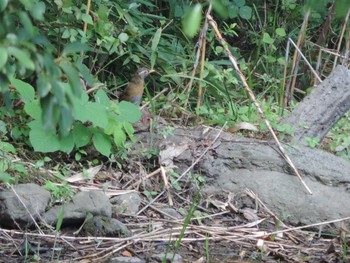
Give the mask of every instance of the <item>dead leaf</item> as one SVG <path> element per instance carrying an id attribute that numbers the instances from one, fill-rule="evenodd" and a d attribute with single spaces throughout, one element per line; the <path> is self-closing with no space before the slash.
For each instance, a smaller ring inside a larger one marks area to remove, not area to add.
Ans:
<path id="1" fill-rule="evenodd" d="M 254 125 L 250 123 L 246 122 L 241 122 L 237 124 L 229 127 L 227 130 L 227 132 L 235 133 L 236 132 L 240 130 L 247 130 L 254 131 L 258 131 L 257 127 Z"/>
<path id="2" fill-rule="evenodd" d="M 257 215 L 257 211 L 253 209 L 249 208 L 243 208 L 245 209 L 241 209 L 240 211 L 243 215 L 249 222 L 253 222 L 259 220 L 258 216 Z"/>
<path id="3" fill-rule="evenodd" d="M 87 174 L 84 175 L 82 172 L 76 174 L 70 177 L 66 178 L 66 181 L 71 183 L 81 181 L 88 180 L 92 180 L 97 173 L 101 170 L 102 166 L 103 165 L 99 165 L 99 166 L 92 167 L 87 170 Z"/>
<path id="4" fill-rule="evenodd" d="M 132 255 L 129 251 L 125 250 L 121 253 L 122 256 L 127 257 L 132 257 Z"/>
<path id="5" fill-rule="evenodd" d="M 195 263 L 202 263 L 206 260 L 203 259 L 205 258 L 203 257 L 202 257 L 197 260 L 192 262 Z"/>
<path id="6" fill-rule="evenodd" d="M 159 162 L 161 165 L 166 167 L 174 165 L 173 164 L 173 159 L 177 157 L 187 149 L 189 148 L 189 144 L 186 142 L 178 145 L 172 144 L 166 144 L 164 149 L 160 151 L 159 156 Z"/>

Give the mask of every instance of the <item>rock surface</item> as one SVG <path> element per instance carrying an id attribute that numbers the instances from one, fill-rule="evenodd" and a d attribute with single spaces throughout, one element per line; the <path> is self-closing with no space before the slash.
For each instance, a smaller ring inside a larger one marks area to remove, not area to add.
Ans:
<path id="1" fill-rule="evenodd" d="M 79 192 L 73 197 L 71 202 L 63 205 L 64 212 L 63 223 L 66 224 L 78 224 L 83 222 L 88 212 L 94 215 L 101 215 L 111 217 L 112 213 L 112 207 L 107 196 L 101 191 L 89 191 L 87 192 Z M 47 224 L 52 225 L 56 225 L 61 209 L 62 205 L 59 205 L 52 208 L 44 214 L 43 219 Z"/>
<path id="2" fill-rule="evenodd" d="M 28 184 L 20 184 L 13 187 L 15 194 L 11 189 L 0 192 L 0 226 L 5 227 L 17 227 L 17 225 L 23 227 L 28 227 L 32 225 L 33 221 L 30 215 L 36 220 L 40 218 L 40 217 L 44 212 L 51 199 L 51 193 L 40 186 L 35 184 L 30 183 Z M 19 201 L 21 200 L 24 204 L 24 205 Z M 19 196 L 17 198 L 16 193 Z"/>
<path id="3" fill-rule="evenodd" d="M 145 261 L 141 259 L 134 257 L 115 257 L 110 259 L 109 263 L 145 263 Z"/>
<path id="4" fill-rule="evenodd" d="M 131 232 L 129 230 L 123 223 L 116 219 L 104 216 L 94 216 L 86 221 L 82 229 L 82 234 L 87 236 L 104 237 L 127 237 L 131 236 Z"/>
<path id="5" fill-rule="evenodd" d="M 137 192 L 125 194 L 111 198 L 110 201 L 113 206 L 112 208 L 113 212 L 113 215 L 121 215 L 119 214 L 135 216 L 139 209 L 141 203 L 141 199 Z"/>
<path id="6" fill-rule="evenodd" d="M 314 195 L 309 195 L 299 180 L 293 173 L 287 162 L 283 159 L 274 142 L 263 141 L 235 136 L 229 133 L 223 132 L 213 146 L 194 168 L 193 174 L 197 172 L 207 181 L 202 193 L 213 194 L 225 194 L 223 190 L 237 194 L 248 188 L 255 192 L 266 205 L 270 209 L 286 223 L 294 225 L 316 223 L 350 216 L 350 167 L 350 163 L 343 159 L 321 150 L 299 146 L 283 145 Z M 178 168 L 177 172 L 181 174 L 192 164 L 212 141 L 218 133 L 218 130 L 199 127 L 190 129 L 177 128 L 166 140 L 159 139 L 158 144 L 172 145 L 176 147 L 181 144 L 187 144 L 187 149 L 173 161 Z M 151 136 L 146 134 L 138 134 L 144 146 Z"/>

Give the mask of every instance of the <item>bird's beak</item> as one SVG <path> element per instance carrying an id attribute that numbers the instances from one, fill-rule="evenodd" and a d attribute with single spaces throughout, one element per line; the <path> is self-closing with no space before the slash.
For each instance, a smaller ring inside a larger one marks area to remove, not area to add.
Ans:
<path id="1" fill-rule="evenodd" d="M 156 71 L 153 69 L 149 69 L 148 73 L 150 73 L 148 74 L 152 73 Z"/>

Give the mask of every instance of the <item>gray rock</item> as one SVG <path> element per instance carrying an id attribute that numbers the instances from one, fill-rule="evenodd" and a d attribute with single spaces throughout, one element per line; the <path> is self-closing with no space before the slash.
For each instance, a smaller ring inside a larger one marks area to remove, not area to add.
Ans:
<path id="1" fill-rule="evenodd" d="M 90 236 L 109 237 L 127 237 L 131 236 L 131 232 L 129 230 L 124 224 L 116 219 L 104 216 L 94 216 L 86 221 L 82 229 L 82 235 Z"/>
<path id="2" fill-rule="evenodd" d="M 301 145 L 283 145 L 306 183 L 313 193 L 313 195 L 308 194 L 304 187 L 279 152 L 278 148 L 274 142 L 269 142 L 237 136 L 223 131 L 211 148 L 194 168 L 191 173 L 199 173 L 206 183 L 201 192 L 208 195 L 226 195 L 230 192 L 236 196 L 247 188 L 255 192 L 266 206 L 275 214 L 282 219 L 285 224 L 300 225 L 306 225 L 331 220 L 348 217 L 350 213 L 350 162 L 322 150 L 308 148 Z M 179 174 L 187 170 L 204 150 L 202 142 L 208 143 L 214 140 L 218 134 L 218 130 L 205 127 L 196 127 L 192 128 L 176 128 L 172 136 L 168 136 L 165 143 L 163 137 L 145 132 L 137 134 L 139 144 L 148 149 L 163 143 L 179 145 L 186 141 L 190 140 L 188 149 L 174 159 L 174 165 L 178 167 L 175 171 Z M 339 224 L 327 224 L 337 234 Z M 157 126 L 156 130 L 161 130 Z"/>
<path id="3" fill-rule="evenodd" d="M 120 215 L 118 214 L 129 215 L 135 216 L 138 211 L 141 203 L 141 199 L 140 196 L 136 193 L 127 193 L 129 194 L 124 194 L 119 196 L 113 197 L 110 201 L 113 205 L 113 214 Z"/>
<path id="4" fill-rule="evenodd" d="M 115 257 L 110 259 L 109 263 L 145 263 L 145 261 L 141 259 L 134 257 Z"/>
<path id="5" fill-rule="evenodd" d="M 181 256 L 177 254 L 174 255 L 173 252 L 170 252 L 166 254 L 165 253 L 153 254 L 151 257 L 151 259 L 156 261 L 158 262 L 162 262 L 165 257 L 167 263 L 179 263 L 183 262 L 183 260 Z"/>
<path id="6" fill-rule="evenodd" d="M 33 225 L 33 221 L 30 216 L 31 214 L 36 221 L 44 212 L 51 199 L 51 195 L 49 191 L 46 190 L 38 185 L 31 183 L 28 184 L 21 184 L 14 186 L 14 190 L 25 205 L 28 208 L 26 209 L 12 190 L 7 190 L 0 192 L 0 225 L 3 227 L 13 227 L 20 226 L 24 227 Z"/>
<path id="7" fill-rule="evenodd" d="M 164 215 L 166 218 L 171 219 L 182 219 L 181 213 L 180 215 L 174 208 L 168 207 L 164 207 L 162 208 L 158 208 L 166 214 L 170 215 L 168 216 Z M 172 217 L 169 217 L 170 216 Z"/>
<path id="8" fill-rule="evenodd" d="M 103 192 L 99 191 L 89 191 L 87 192 L 80 192 L 75 195 L 72 199 L 72 201 L 64 205 L 63 206 L 64 212 L 63 223 L 82 223 L 86 217 L 87 213 L 91 213 L 93 215 L 101 215 L 111 217 L 112 213 L 112 207 L 107 196 Z M 43 218 L 46 223 L 50 225 L 53 225 L 57 223 L 58 217 L 61 210 L 62 205 L 60 205 L 52 208 L 44 214 Z"/>

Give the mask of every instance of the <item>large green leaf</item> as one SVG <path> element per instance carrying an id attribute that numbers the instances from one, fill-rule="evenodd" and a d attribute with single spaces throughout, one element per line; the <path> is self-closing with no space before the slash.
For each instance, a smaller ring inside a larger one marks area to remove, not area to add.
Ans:
<path id="1" fill-rule="evenodd" d="M 13 178 L 10 174 L 3 172 L 0 171 L 0 182 L 12 184 L 15 183 L 15 178 Z"/>
<path id="2" fill-rule="evenodd" d="M 66 63 L 61 63 L 60 66 L 67 76 L 70 84 L 72 88 L 73 92 L 76 96 L 80 96 L 82 94 L 83 88 L 82 90 L 82 85 L 80 79 L 79 73 L 76 68 Z"/>
<path id="3" fill-rule="evenodd" d="M 6 8 L 8 4 L 8 1 L 10 0 L 0 0 L 0 12 L 4 11 Z"/>
<path id="4" fill-rule="evenodd" d="M 13 56 L 14 57 L 20 62 L 21 66 L 22 66 L 28 69 L 33 70 L 35 69 L 35 67 L 34 63 L 30 57 L 30 56 L 26 50 L 21 49 L 11 46 L 8 49 L 8 54 Z"/>
<path id="5" fill-rule="evenodd" d="M 120 123 L 116 126 L 115 126 L 113 134 L 114 142 L 115 143 L 117 147 L 122 147 L 124 143 L 126 140 L 126 135 L 123 129 L 122 123 L 121 125 Z"/>
<path id="6" fill-rule="evenodd" d="M 108 121 L 106 107 L 106 106 L 96 102 L 88 102 L 77 105 L 76 106 L 75 117 L 76 119 L 81 121 L 82 122 L 91 122 L 96 126 L 103 128 L 107 127 Z"/>
<path id="7" fill-rule="evenodd" d="M 190 37 L 194 37 L 198 31 L 199 30 L 202 17 L 202 6 L 199 2 L 193 7 L 189 8 L 184 15 L 182 19 L 182 27 L 185 34 Z"/>
<path id="8" fill-rule="evenodd" d="M 42 115 L 42 110 L 40 104 L 38 100 L 35 100 L 31 102 L 25 104 L 24 108 L 25 112 L 29 115 L 34 119 L 40 119 Z"/>
<path id="9" fill-rule="evenodd" d="M 40 120 L 35 120 L 31 122 L 28 125 L 31 129 L 29 133 L 29 139 L 35 151 L 42 152 L 53 152 L 58 151 L 61 147 L 60 142 L 57 136 L 54 131 L 50 132 L 49 132 L 45 129 L 44 128 Z"/>
<path id="10" fill-rule="evenodd" d="M 250 18 L 251 20 L 252 14 L 252 8 L 248 6 L 244 6 L 239 9 L 239 14 L 241 18 L 249 20 Z"/>
<path id="11" fill-rule="evenodd" d="M 59 125 L 61 134 L 65 136 L 66 135 L 68 135 L 74 120 L 73 118 L 72 111 L 71 109 L 67 107 L 61 106 L 60 109 L 60 116 Z"/>
<path id="12" fill-rule="evenodd" d="M 106 135 L 99 133 L 95 133 L 93 137 L 93 143 L 97 151 L 98 151 L 102 154 L 107 157 L 109 157 L 111 153 L 111 145 L 112 147 L 111 140 Z"/>
<path id="13" fill-rule="evenodd" d="M 78 125 L 75 125 L 72 131 L 72 137 L 74 138 L 74 142 L 77 149 L 86 145 L 90 142 L 91 137 L 91 133 L 89 129 L 85 126 L 81 124 L 76 124 Z"/>
<path id="14" fill-rule="evenodd" d="M 29 84 L 21 80 L 17 79 L 13 79 L 11 83 L 16 89 L 18 91 L 20 95 L 22 100 L 26 103 L 28 102 L 32 102 L 34 100 L 35 94 L 34 88 Z"/>
<path id="15" fill-rule="evenodd" d="M 75 42 L 70 43 L 65 46 L 63 50 L 62 54 L 65 55 L 73 53 L 77 53 L 84 52 L 91 50 L 91 48 L 86 44 L 79 41 L 75 41 Z"/>
<path id="16" fill-rule="evenodd" d="M 8 57 L 8 53 L 6 48 L 2 46 L 0 46 L 0 70 L 6 65 Z"/>
<path id="17" fill-rule="evenodd" d="M 118 121 L 123 122 L 128 122 L 133 123 L 137 121 L 141 118 L 141 112 L 137 106 L 129 102 L 125 101 L 121 101 L 119 104 L 120 115 L 117 118 Z"/>
<path id="18" fill-rule="evenodd" d="M 211 0 L 211 2 L 213 6 L 214 11 L 218 13 L 221 17 L 225 19 L 228 18 L 228 8 L 223 4 L 221 0 Z"/>
<path id="19" fill-rule="evenodd" d="M 74 140 L 73 136 L 69 135 L 67 136 L 63 136 L 65 137 L 60 138 L 60 150 L 64 152 L 69 153 L 73 150 L 75 143 L 74 145 Z"/>
<path id="20" fill-rule="evenodd" d="M 100 89 L 101 90 L 98 90 L 94 96 L 96 102 L 100 103 L 101 105 L 108 106 L 111 104 L 111 100 L 108 97 L 105 91 Z"/>

